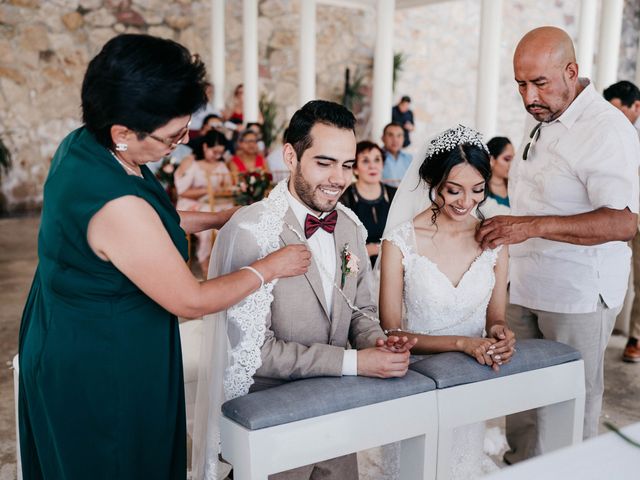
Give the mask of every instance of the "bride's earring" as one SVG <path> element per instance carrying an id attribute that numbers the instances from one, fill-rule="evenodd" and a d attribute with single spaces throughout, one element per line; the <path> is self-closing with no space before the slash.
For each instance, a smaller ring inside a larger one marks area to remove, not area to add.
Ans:
<path id="1" fill-rule="evenodd" d="M 115 146 L 115 150 L 123 152 L 128 150 L 128 145 L 125 143 L 116 143 Z"/>

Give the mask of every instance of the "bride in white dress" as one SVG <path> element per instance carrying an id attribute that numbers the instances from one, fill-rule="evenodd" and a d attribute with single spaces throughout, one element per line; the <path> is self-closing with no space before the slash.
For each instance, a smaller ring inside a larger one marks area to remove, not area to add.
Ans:
<path id="1" fill-rule="evenodd" d="M 382 246 L 380 297 L 380 318 L 383 327 L 391 334 L 415 335 L 418 341 L 412 352 L 419 355 L 457 350 L 475 358 L 479 364 L 497 370 L 513 356 L 515 337 L 505 322 L 508 258 L 507 248 L 482 251 L 474 236 L 482 217 L 482 204 L 487 195 L 487 185 L 491 172 L 488 152 L 479 133 L 466 127 L 458 126 L 443 133 L 430 142 L 425 161 L 416 160 L 403 180 L 391 210 Z M 483 452 L 484 423 L 458 428 L 454 435 L 454 447 L 451 478 L 458 479 L 474 478 L 497 468 Z M 473 399 L 469 399 L 469 408 L 473 408 Z"/>

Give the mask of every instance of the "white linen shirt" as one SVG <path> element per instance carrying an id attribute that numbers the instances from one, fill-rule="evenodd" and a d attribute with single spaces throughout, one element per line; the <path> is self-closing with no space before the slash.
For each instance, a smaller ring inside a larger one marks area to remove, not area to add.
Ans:
<path id="1" fill-rule="evenodd" d="M 522 160 L 523 144 L 516 155 L 509 176 L 509 196 L 513 215 L 564 216 L 580 214 L 604 207 L 619 210 L 628 208 L 634 213 L 638 212 L 639 193 L 638 178 L 638 161 L 640 157 L 640 145 L 636 131 L 623 114 L 601 97 L 590 82 L 558 119 L 541 125 L 539 137 L 530 151 L 526 161 Z M 625 242 L 616 241 L 593 246 L 582 246 L 538 238 L 534 238 L 510 247 L 510 302 L 529 308 L 558 313 L 595 313 L 600 295 L 611 309 L 621 305 L 625 296 L 630 268 L 630 250 Z M 528 132 L 536 123 L 530 121 Z"/>
<path id="2" fill-rule="evenodd" d="M 326 232 L 323 228 L 319 228 L 311 237 L 306 240 L 309 248 L 312 254 L 312 260 L 317 264 L 320 275 L 326 303 L 331 316 L 332 313 L 334 281 L 336 273 L 336 259 L 335 240 L 333 234 Z M 315 216 L 317 215 L 292 195 L 287 188 L 286 194 L 289 205 L 302 229 L 301 234 L 304 235 L 304 227 L 307 214 Z M 343 358 L 342 375 L 357 375 L 357 351 L 352 349 L 345 349 Z M 321 216 L 321 218 L 325 216 L 331 212 L 327 212 Z"/>

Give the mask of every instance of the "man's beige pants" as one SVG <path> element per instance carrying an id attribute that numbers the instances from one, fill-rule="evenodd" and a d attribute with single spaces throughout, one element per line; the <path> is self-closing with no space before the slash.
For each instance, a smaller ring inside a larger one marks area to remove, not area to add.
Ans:
<path id="1" fill-rule="evenodd" d="M 605 350 L 613 329 L 616 316 L 622 307 L 610 309 L 600 299 L 596 312 L 583 314 L 562 314 L 529 309 L 516 305 L 509 305 L 507 309 L 507 318 L 509 326 L 515 332 L 516 340 L 527 338 L 544 338 L 564 343 L 580 351 L 585 365 L 586 398 L 583 436 L 586 439 L 597 435 L 604 388 L 603 367 Z M 506 425 L 507 440 L 511 448 L 505 455 L 505 460 L 511 464 L 546 452 L 548 448 L 539 440 L 544 437 L 538 434 L 546 426 L 545 407 L 507 416 Z"/>
<path id="2" fill-rule="evenodd" d="M 638 233 L 630 243 L 632 250 L 632 267 L 629 280 L 629 285 L 622 309 L 616 319 L 615 328 L 623 332 L 628 333 L 628 336 L 640 339 L 640 233 Z"/>

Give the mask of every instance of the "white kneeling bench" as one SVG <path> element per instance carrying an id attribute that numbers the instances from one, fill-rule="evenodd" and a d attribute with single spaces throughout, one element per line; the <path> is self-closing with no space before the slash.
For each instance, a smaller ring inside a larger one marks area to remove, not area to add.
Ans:
<path id="1" fill-rule="evenodd" d="M 545 443 L 553 450 L 580 442 L 582 438 L 585 394 L 584 365 L 579 352 L 564 344 L 544 339 L 526 339 L 517 341 L 517 351 L 510 362 L 503 365 L 497 373 L 490 368 L 479 364 L 470 356 L 457 352 L 450 352 L 429 356 L 411 364 L 410 369 L 432 378 L 437 384 L 438 416 L 439 422 L 438 431 L 437 480 L 449 479 L 453 430 L 458 427 L 540 407 L 546 407 L 551 421 L 541 432 L 545 437 Z"/>
<path id="2" fill-rule="evenodd" d="M 382 379 L 359 377 L 321 377 L 295 381 L 233 399 L 222 405 L 221 444 L 222 457 L 234 466 L 234 480 L 267 480 L 268 475 L 401 440 L 401 480 L 435 479 L 435 469 L 437 426 L 437 407 L 434 381 L 410 370 L 404 378 Z"/>

